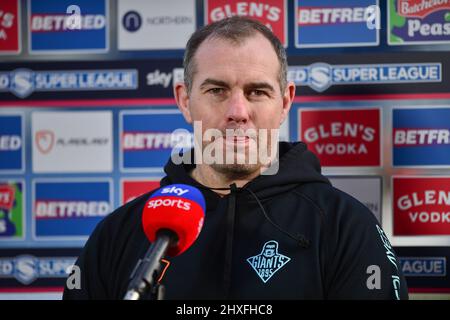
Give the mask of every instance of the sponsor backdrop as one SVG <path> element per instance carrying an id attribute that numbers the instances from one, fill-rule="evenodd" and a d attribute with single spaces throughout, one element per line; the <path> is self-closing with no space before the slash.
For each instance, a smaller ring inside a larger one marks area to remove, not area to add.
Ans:
<path id="1" fill-rule="evenodd" d="M 97 223 L 117 207 L 159 186 L 165 163 L 175 145 L 186 147 L 192 144 L 192 129 L 177 110 L 172 94 L 173 83 L 183 79 L 182 60 L 184 46 L 190 34 L 200 26 L 233 15 L 245 15 L 261 21 L 274 31 L 286 48 L 289 62 L 288 78 L 297 85 L 297 97 L 281 133 L 282 140 L 303 140 L 320 159 L 325 173 L 336 187 L 356 197 L 372 211 L 396 248 L 413 297 L 450 298 L 450 54 L 450 2 L 426 0 L 269 0 L 257 1 L 231 0 L 160 0 L 150 1 L 128 0 L 0 0 L 0 299 L 27 298 L 58 299 L 68 271 Z"/>

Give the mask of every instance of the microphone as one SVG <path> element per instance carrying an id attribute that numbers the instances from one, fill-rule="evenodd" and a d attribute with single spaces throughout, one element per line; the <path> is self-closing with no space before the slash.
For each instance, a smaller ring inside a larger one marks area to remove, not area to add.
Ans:
<path id="1" fill-rule="evenodd" d="M 142 219 L 142 226 L 145 234 L 150 242 L 152 243 L 143 259 L 139 260 L 130 277 L 130 282 L 124 300 L 138 300 L 147 295 L 152 288 L 156 285 L 163 266 L 161 259 L 166 256 L 176 256 L 187 250 L 196 240 L 202 228 L 204 219 L 205 209 L 205 200 L 201 192 L 196 188 L 192 186 L 181 184 L 173 184 L 161 188 L 154 193 L 147 201 L 143 210 Z"/>

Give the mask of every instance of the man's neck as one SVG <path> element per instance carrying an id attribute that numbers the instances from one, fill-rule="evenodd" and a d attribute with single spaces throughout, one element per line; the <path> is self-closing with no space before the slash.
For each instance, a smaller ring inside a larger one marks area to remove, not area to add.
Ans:
<path id="1" fill-rule="evenodd" d="M 236 179 L 231 179 L 225 175 L 218 172 L 208 165 L 202 164 L 195 167 L 190 174 L 192 178 L 201 184 L 208 187 L 215 188 L 228 188 L 231 184 L 235 183 L 237 187 L 242 187 L 250 181 L 257 177 L 259 175 L 259 171 L 256 172 L 247 176 L 240 177 Z M 225 195 L 230 193 L 230 190 L 212 190 L 220 195 Z"/>

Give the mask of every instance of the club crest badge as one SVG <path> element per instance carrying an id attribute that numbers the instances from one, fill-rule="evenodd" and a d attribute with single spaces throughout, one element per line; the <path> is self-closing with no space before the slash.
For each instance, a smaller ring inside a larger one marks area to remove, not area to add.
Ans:
<path id="1" fill-rule="evenodd" d="M 278 271 L 290 261 L 291 259 L 288 257 L 277 252 L 279 246 L 277 241 L 272 240 L 265 243 L 262 250 L 260 254 L 248 258 L 247 261 L 255 271 L 262 281 L 265 283 Z"/>

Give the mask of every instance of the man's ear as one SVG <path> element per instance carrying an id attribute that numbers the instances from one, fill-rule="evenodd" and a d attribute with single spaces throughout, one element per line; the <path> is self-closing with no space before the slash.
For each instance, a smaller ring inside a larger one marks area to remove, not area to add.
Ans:
<path id="1" fill-rule="evenodd" d="M 281 120 L 280 125 L 283 123 L 289 113 L 291 107 L 295 96 L 295 92 L 296 88 L 295 84 L 292 82 L 288 82 L 287 87 L 286 85 L 285 91 L 283 95 L 283 107 Z"/>
<path id="2" fill-rule="evenodd" d="M 182 113 L 186 121 L 190 124 L 192 124 L 192 117 L 190 112 L 189 103 L 189 96 L 187 88 L 185 84 L 186 83 L 179 82 L 175 84 L 174 89 L 174 95 L 177 105 L 179 109 Z"/>

